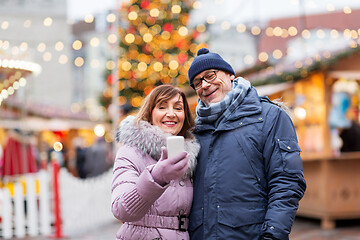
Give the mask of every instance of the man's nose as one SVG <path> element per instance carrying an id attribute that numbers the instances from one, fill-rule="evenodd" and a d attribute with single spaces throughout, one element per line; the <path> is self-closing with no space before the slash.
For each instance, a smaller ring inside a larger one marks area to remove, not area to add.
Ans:
<path id="1" fill-rule="evenodd" d="M 202 88 L 207 88 L 212 84 L 203 79 L 202 82 Z"/>

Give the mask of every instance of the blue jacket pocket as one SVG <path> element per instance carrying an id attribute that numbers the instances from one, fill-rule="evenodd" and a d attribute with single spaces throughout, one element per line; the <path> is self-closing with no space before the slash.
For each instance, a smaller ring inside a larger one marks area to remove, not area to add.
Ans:
<path id="1" fill-rule="evenodd" d="M 247 225 L 259 223 L 264 223 L 265 213 L 266 209 L 259 204 L 252 203 L 246 204 L 243 203 L 241 204 L 232 203 L 230 204 L 221 205 L 218 209 L 218 222 L 221 224 L 226 225 L 230 227 L 235 228 Z"/>
<path id="2" fill-rule="evenodd" d="M 284 171 L 288 172 L 289 173 L 298 173 L 302 172 L 303 169 L 302 160 L 300 156 L 300 152 L 301 152 L 300 148 L 298 144 L 295 140 L 280 140 L 279 142 L 279 146 L 282 158 Z"/>

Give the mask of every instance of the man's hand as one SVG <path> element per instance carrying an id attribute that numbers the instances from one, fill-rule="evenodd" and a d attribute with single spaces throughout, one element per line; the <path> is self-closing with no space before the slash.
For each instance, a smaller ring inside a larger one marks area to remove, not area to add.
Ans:
<path id="1" fill-rule="evenodd" d="M 261 238 L 261 240 L 278 240 L 278 239 L 274 237 L 269 233 L 264 233 Z"/>

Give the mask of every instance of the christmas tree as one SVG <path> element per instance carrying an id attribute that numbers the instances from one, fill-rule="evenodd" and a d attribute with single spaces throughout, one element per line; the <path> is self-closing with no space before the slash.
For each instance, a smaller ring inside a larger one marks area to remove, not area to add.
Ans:
<path id="1" fill-rule="evenodd" d="M 120 55 L 118 63 L 119 80 L 118 84 L 119 96 L 118 103 L 121 105 L 127 104 L 135 108 L 140 106 L 144 97 L 149 94 L 155 86 L 163 84 L 172 84 L 179 87 L 188 87 L 187 75 L 187 71 L 197 50 L 201 47 L 194 42 L 199 33 L 195 30 L 188 30 L 187 25 L 189 15 L 193 2 L 188 0 L 133 0 L 121 8 L 120 13 L 120 20 L 121 26 L 119 30 L 120 36 Z M 106 82 L 110 85 L 113 79 L 109 71 Z M 108 89 L 107 93 L 112 92 Z"/>

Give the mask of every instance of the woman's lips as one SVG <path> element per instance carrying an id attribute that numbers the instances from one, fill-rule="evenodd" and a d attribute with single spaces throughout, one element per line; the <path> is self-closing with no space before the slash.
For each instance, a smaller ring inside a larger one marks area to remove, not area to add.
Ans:
<path id="1" fill-rule="evenodd" d="M 164 125 L 168 127 L 174 127 L 176 124 L 176 122 L 172 121 L 167 121 L 163 122 Z"/>

